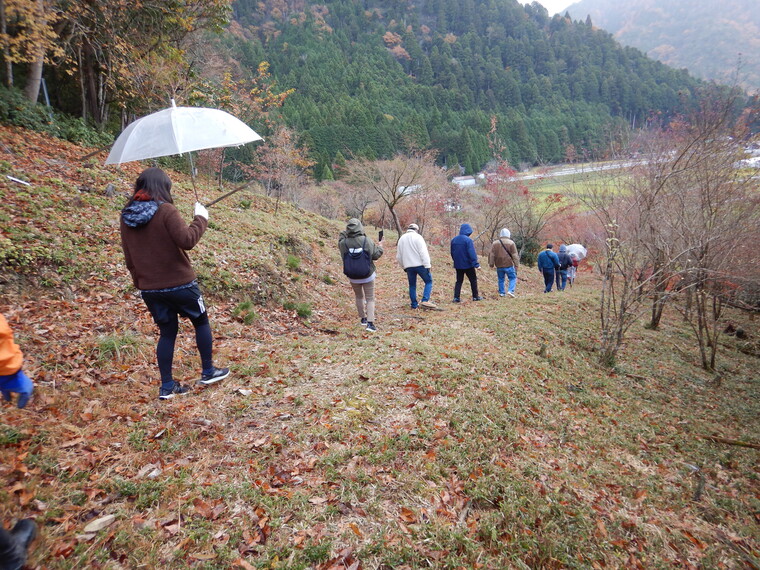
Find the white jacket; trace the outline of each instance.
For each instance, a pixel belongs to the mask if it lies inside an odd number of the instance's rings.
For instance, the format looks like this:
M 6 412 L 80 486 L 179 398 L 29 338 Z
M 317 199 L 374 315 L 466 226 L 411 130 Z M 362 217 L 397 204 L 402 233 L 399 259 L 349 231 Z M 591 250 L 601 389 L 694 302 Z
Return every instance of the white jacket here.
M 398 241 L 396 258 L 400 266 L 404 269 L 421 266 L 428 268 L 432 267 L 426 243 L 423 237 L 413 229 L 409 229 Z

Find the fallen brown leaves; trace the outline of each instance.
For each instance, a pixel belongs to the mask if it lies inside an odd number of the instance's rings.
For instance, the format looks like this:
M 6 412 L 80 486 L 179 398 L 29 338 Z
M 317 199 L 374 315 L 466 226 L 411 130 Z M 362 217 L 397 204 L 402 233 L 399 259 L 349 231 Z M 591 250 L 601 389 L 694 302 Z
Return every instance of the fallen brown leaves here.
M 465 304 L 410 318 L 402 273 L 392 265 L 393 247 L 379 263 L 378 312 L 383 335 L 368 336 L 357 328 L 350 290 L 341 277 L 333 240 L 339 227 L 283 205 L 277 219 L 267 213 L 267 201 L 257 198 L 251 211 L 226 203 L 211 214 L 219 223 L 190 255 L 207 276 L 216 358 L 234 372 L 224 383 L 163 404 L 156 400 L 155 328 L 122 267 L 115 221 L 120 203 L 78 190 L 113 180 L 126 192 L 140 166 L 106 171 L 77 164 L 80 149 L 0 129 L 7 152 L 0 157 L 46 192 L 44 209 L 3 180 L 0 185 L 14 237 L 34 228 L 36 237 L 79 252 L 89 267 L 37 269 L 25 277 L 6 273 L 0 287 L 0 304 L 26 353 L 25 369 L 37 380 L 35 399 L 26 410 L 0 407 L 0 510 L 4 524 L 24 515 L 38 519 L 42 533 L 31 560 L 39 567 L 221 567 L 243 568 L 296 566 L 326 570 L 370 568 L 457 567 L 736 567 L 758 555 L 751 504 L 758 492 L 754 450 L 734 447 L 730 452 L 688 434 L 710 433 L 744 442 L 758 419 L 750 413 L 752 360 L 745 354 L 733 359 L 735 390 L 718 392 L 703 387 L 693 367 L 662 348 L 668 337 L 637 338 L 643 347 L 631 360 L 640 367 L 649 353 L 658 359 L 646 390 L 623 374 L 608 376 L 577 345 L 592 346 L 594 293 L 588 273 L 567 293 L 582 300 L 567 306 L 539 294 L 538 275 L 526 274 L 518 299 Z M 191 383 L 197 376 L 197 357 L 190 326 L 183 325 L 174 360 L 176 376 Z M 436 267 L 434 295 L 447 297 L 453 280 L 445 247 L 432 250 Z M 315 314 L 308 322 L 282 307 L 280 294 L 311 302 Z M 257 295 L 256 320 L 247 325 L 233 315 L 238 304 Z M 291 276 L 277 256 L 295 250 L 302 258 L 301 272 Z M 685 465 L 695 463 L 706 484 L 700 504 L 691 501 L 699 480 Z M 177 203 L 192 203 L 191 190 L 178 175 Z M 483 271 L 484 291 L 495 285 Z

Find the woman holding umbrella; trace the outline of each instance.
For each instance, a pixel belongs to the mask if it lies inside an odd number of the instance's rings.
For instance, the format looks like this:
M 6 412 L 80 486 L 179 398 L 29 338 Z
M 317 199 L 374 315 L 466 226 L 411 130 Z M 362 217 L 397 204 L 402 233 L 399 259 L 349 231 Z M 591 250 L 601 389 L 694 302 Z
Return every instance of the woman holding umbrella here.
M 188 392 L 191 388 L 175 381 L 172 374 L 174 349 L 178 330 L 178 315 L 188 318 L 194 326 L 197 346 L 202 364 L 201 384 L 212 384 L 229 376 L 229 368 L 214 368 L 212 356 L 213 341 L 207 312 L 187 252 L 197 244 L 208 227 L 208 210 L 196 201 L 193 221 L 187 226 L 173 202 L 171 191 L 172 184 L 167 174 L 158 168 L 147 168 L 136 179 L 133 195 L 122 210 L 120 225 L 122 247 L 127 265 L 133 280 L 160 331 L 156 352 L 161 379 L 159 399 L 169 399 Z

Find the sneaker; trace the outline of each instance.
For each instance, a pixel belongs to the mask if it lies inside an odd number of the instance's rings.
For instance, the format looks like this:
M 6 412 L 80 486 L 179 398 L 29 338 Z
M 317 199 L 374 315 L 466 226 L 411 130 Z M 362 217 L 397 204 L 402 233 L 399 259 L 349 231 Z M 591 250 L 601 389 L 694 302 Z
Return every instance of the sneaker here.
M 175 381 L 173 386 L 170 388 L 160 388 L 159 399 L 164 400 L 172 399 L 177 395 L 182 395 L 187 393 L 191 391 L 191 387 L 183 385 Z
M 368 322 L 366 327 L 366 331 L 371 332 L 376 332 L 377 330 L 373 322 Z
M 199 383 L 205 385 L 209 385 L 215 383 L 224 379 L 229 376 L 230 371 L 229 368 L 221 368 L 212 367 L 212 371 L 209 373 L 203 373 Z
M 516 296 L 513 292 L 509 292 L 507 293 L 510 297 L 515 298 Z
M 362 318 L 360 322 L 360 326 L 365 327 L 366 327 L 367 323 L 367 318 Z
M 461 303 L 460 298 L 454 298 L 452 302 L 455 303 Z
M 424 301 L 419 304 L 424 308 L 429 309 L 433 309 L 437 308 L 437 305 L 430 301 Z
M 476 296 L 478 297 L 473 297 L 473 301 L 480 301 L 485 299 L 481 296 Z
M 499 293 L 500 298 L 501 297 L 505 297 L 505 293 Z
M 414 310 L 418 309 L 418 306 L 420 305 L 410 305 L 410 307 L 413 311 Z

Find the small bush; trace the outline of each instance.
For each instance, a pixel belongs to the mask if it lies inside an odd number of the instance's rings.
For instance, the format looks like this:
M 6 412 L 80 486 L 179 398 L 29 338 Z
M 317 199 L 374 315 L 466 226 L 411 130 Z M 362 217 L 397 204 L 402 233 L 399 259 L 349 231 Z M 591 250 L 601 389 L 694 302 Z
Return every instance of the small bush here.
M 529 267 L 535 267 L 537 260 L 537 256 L 541 249 L 540 243 L 536 240 L 531 238 L 524 238 L 518 235 L 514 239 L 517 249 L 522 251 L 520 258 L 520 264 Z
M 286 263 L 288 268 L 292 271 L 298 270 L 300 266 L 301 260 L 297 257 L 291 254 L 289 254 L 287 258 L 287 262 Z
M 97 348 L 99 361 L 105 361 L 114 359 L 121 360 L 122 353 L 135 354 L 138 343 L 137 337 L 130 333 L 119 335 L 115 335 L 101 336 L 98 340 L 98 344 Z
M 283 308 L 290 311 L 296 311 L 299 317 L 306 319 L 312 316 L 313 311 L 310 303 L 297 303 L 289 301 L 283 303 Z
M 115 138 L 109 133 L 103 132 L 88 125 L 83 119 L 56 112 L 43 105 L 33 103 L 27 100 L 21 91 L 0 86 L 0 123 L 12 125 L 40 132 L 46 133 L 61 139 L 90 146 L 105 146 L 111 144 Z
M 22 434 L 16 429 L 12 427 L 3 425 L 4 426 L 0 426 L 0 445 L 4 446 L 7 445 L 14 445 L 20 442 L 23 438 Z
M 259 316 L 253 308 L 253 303 L 250 301 L 244 301 L 235 307 L 232 312 L 233 317 L 246 325 L 252 324 Z

